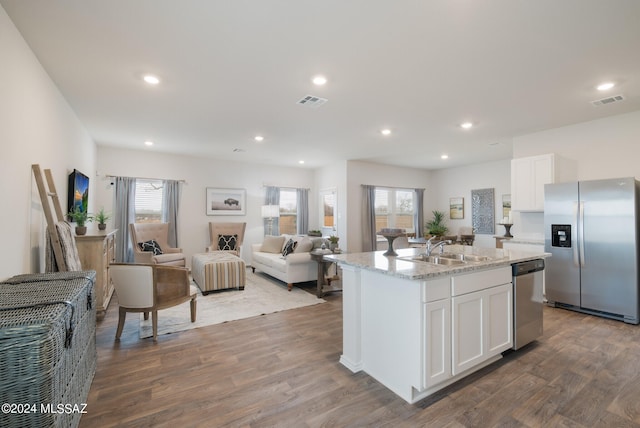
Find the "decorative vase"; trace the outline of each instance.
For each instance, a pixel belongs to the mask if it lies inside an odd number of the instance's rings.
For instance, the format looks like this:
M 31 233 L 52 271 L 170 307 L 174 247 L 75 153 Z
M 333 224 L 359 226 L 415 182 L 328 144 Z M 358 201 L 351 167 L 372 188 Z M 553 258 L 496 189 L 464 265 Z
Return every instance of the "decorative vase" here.
M 87 227 L 85 226 L 76 226 L 75 231 L 76 235 L 80 236 L 85 235 L 87 231 Z
M 330 246 L 329 247 L 332 252 L 337 248 L 338 248 L 338 244 L 336 243 L 330 243 Z
M 106 223 L 99 223 L 98 225 L 98 229 L 101 230 L 105 230 L 106 228 Z

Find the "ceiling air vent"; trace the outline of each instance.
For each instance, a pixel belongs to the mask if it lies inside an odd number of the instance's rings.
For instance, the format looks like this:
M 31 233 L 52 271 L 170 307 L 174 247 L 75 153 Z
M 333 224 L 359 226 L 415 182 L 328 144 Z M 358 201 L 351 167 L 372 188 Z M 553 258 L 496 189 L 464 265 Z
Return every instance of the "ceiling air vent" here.
M 594 106 L 598 106 L 610 104 L 622 101 L 625 99 L 623 95 L 617 95 L 613 96 L 597 100 L 591 102 Z
M 298 104 L 313 108 L 316 108 L 322 105 L 328 101 L 327 99 L 322 98 L 310 95 L 308 95 L 301 99 L 302 100 L 297 101 L 297 105 Z

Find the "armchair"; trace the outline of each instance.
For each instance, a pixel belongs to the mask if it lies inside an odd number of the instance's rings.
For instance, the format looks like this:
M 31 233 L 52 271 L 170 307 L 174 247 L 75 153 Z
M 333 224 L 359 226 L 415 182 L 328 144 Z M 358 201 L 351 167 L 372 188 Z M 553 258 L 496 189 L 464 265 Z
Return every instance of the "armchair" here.
M 180 248 L 173 248 L 168 245 L 168 223 L 133 223 L 129 225 L 135 263 L 150 264 L 158 264 L 176 266 L 186 266 L 185 257 Z M 162 254 L 156 254 L 152 251 L 143 251 L 139 244 L 154 240 L 160 248 Z
M 182 267 L 164 266 L 151 264 L 147 265 L 114 263 L 109 266 L 110 277 L 113 282 L 118 299 L 119 307 L 119 317 L 115 340 L 119 340 L 123 329 L 127 312 L 144 312 L 145 319 L 148 319 L 148 312 L 152 313 L 153 340 L 157 341 L 158 310 L 174 306 L 190 300 L 190 307 L 191 323 L 196 321 L 196 309 L 197 287 L 190 285 L 188 270 Z
M 210 246 L 206 248 L 207 252 L 216 251 L 227 251 L 239 257 L 241 256 L 241 249 L 243 242 L 244 234 L 246 227 L 246 222 L 226 222 L 222 223 L 213 222 L 209 222 Z

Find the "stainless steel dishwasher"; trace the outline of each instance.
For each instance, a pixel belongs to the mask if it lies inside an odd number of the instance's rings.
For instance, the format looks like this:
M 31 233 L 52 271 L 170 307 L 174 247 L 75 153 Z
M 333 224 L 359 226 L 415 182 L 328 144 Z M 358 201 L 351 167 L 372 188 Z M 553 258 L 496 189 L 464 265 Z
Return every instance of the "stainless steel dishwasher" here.
M 513 328 L 514 335 L 513 340 L 514 345 L 512 349 L 516 350 L 531 342 L 541 336 L 543 332 L 543 273 L 545 265 L 543 258 L 529 261 L 518 263 L 512 265 L 513 275 L 513 318 L 514 323 Z

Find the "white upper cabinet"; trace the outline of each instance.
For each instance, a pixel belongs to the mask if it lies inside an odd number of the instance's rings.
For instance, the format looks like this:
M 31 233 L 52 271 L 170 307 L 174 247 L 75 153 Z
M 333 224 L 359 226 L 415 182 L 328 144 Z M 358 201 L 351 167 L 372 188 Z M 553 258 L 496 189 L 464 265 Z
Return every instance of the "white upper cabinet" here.
M 513 159 L 511 162 L 511 192 L 512 210 L 517 211 L 540 212 L 544 211 L 544 184 L 575 180 L 576 176 L 575 167 L 568 161 L 561 158 L 554 154 L 543 155 Z

